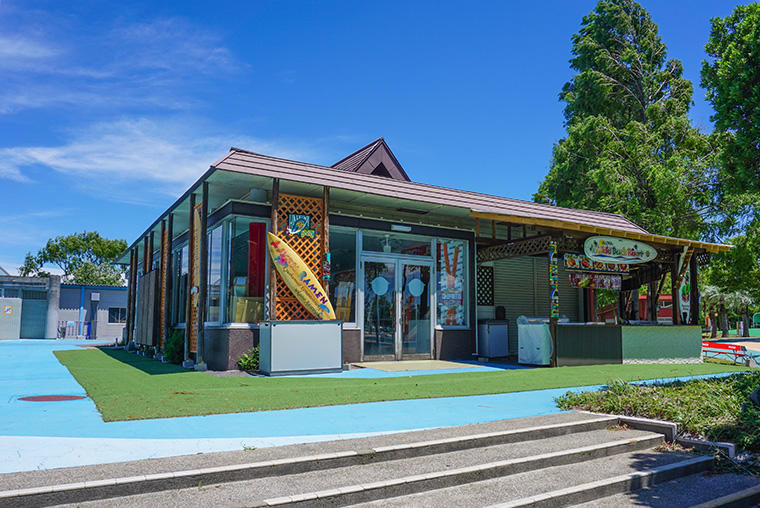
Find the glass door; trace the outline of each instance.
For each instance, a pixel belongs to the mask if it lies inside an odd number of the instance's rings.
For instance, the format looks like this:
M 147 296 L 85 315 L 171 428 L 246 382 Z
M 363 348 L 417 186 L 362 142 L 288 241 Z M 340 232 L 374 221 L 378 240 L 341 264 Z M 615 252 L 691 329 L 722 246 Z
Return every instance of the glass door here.
M 385 357 L 395 357 L 396 353 L 395 339 L 396 335 L 396 260 L 363 260 L 364 288 L 364 356 Z
M 432 262 L 419 262 L 373 256 L 362 260 L 363 286 L 363 352 L 365 359 L 376 359 L 429 358 L 431 353 L 432 324 L 431 305 Z
M 401 304 L 400 323 L 401 356 L 416 355 L 429 355 L 431 351 L 431 304 L 430 299 L 431 265 L 400 261 Z

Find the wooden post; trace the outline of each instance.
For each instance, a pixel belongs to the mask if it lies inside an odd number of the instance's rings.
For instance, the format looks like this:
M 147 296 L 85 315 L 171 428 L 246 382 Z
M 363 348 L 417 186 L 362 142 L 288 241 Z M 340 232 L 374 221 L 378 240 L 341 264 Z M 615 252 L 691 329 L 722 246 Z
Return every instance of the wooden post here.
M 148 260 L 146 273 L 152 271 L 153 264 L 154 260 L 153 258 L 154 246 L 154 231 L 150 231 L 148 238 L 148 250 L 147 254 Z
M 166 238 L 167 243 L 165 281 L 165 298 L 164 327 L 164 344 L 168 341 L 171 335 L 170 327 L 171 327 L 171 306 L 173 291 L 172 285 L 173 281 L 173 256 L 172 252 L 173 232 L 173 213 L 169 213 L 167 220 Z
M 507 239 L 508 241 L 512 241 L 512 228 L 511 224 L 507 224 Z
M 680 257 L 680 254 L 675 254 L 671 268 L 671 287 L 672 309 L 672 321 L 673 325 L 681 325 L 680 304 L 679 285 L 678 281 L 679 273 L 679 265 L 678 261 Z
M 475 220 L 475 226 L 476 234 L 475 232 L 476 239 L 479 238 L 480 238 L 480 220 L 481 219 L 477 218 Z
M 495 239 L 496 237 L 496 221 L 494 220 L 491 221 L 492 229 L 492 238 Z
M 144 237 L 143 250 L 143 264 L 142 275 L 148 274 L 149 269 L 149 260 L 150 256 L 149 236 Z
M 196 364 L 202 367 L 205 365 L 205 326 L 207 306 L 208 258 L 208 243 L 207 220 L 208 213 L 209 185 L 205 180 L 202 185 L 202 197 L 200 215 L 200 237 L 199 242 L 200 258 L 198 302 L 198 321 L 197 344 Z
M 194 262 L 194 220 L 195 194 L 191 193 L 189 197 L 189 211 L 188 226 L 189 230 L 188 257 L 188 273 L 186 293 L 186 303 L 184 346 L 184 361 L 189 363 L 190 357 L 190 341 L 192 325 L 192 310 Z
M 330 295 L 331 262 L 329 235 L 329 203 L 330 189 L 326 185 L 323 189 L 323 217 L 322 240 L 324 256 L 323 263 L 323 288 L 328 299 Z
M 559 314 L 559 283 L 557 253 L 557 243 L 555 239 L 551 239 L 549 243 L 548 263 L 550 302 L 550 330 L 552 341 L 552 352 L 551 363 L 552 367 L 557 367 L 558 363 L 558 358 L 557 349 L 558 345 L 557 330 Z
M 700 325 L 701 321 L 700 319 L 699 296 L 699 288 L 697 260 L 696 255 L 693 255 L 691 260 L 690 271 L 690 325 Z
M 135 320 L 135 304 L 137 256 L 137 252 L 134 248 L 130 250 L 130 269 L 128 285 L 129 289 L 128 294 L 128 308 L 127 331 L 127 335 L 126 339 L 128 343 L 132 341 L 134 333 L 133 332 Z
M 159 263 L 159 281 L 158 285 L 159 289 L 158 309 L 159 317 L 156 321 L 158 324 L 158 333 L 156 343 L 156 354 L 163 343 L 167 327 L 166 313 L 168 306 L 166 301 L 167 297 L 165 281 L 167 272 L 166 261 L 166 218 L 161 221 L 160 240 Z
M 657 282 L 653 281 L 648 283 L 647 288 L 647 312 L 646 319 L 649 321 L 657 321 Z
M 274 177 L 272 184 L 271 209 L 271 233 L 277 235 L 278 233 L 278 220 L 277 218 L 279 202 L 279 179 Z M 269 301 L 270 309 L 269 316 L 272 321 L 276 320 L 276 301 L 277 273 L 274 264 L 270 260 L 269 289 Z

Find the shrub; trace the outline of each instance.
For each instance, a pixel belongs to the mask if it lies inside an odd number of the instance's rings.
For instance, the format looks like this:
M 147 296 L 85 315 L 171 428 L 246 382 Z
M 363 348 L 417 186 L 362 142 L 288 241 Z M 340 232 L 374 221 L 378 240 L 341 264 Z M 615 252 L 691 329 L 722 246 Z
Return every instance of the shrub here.
M 169 338 L 164 345 L 163 353 L 165 361 L 175 364 L 181 364 L 184 359 L 184 330 L 180 329 L 174 329 Z
M 256 346 L 247 353 L 243 354 L 237 363 L 240 370 L 247 371 L 255 371 L 259 369 L 259 346 Z

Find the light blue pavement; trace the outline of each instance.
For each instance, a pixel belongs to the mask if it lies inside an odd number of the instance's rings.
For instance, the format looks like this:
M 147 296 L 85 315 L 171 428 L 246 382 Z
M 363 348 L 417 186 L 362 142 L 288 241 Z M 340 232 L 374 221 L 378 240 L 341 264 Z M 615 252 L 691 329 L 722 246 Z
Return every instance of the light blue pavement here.
M 497 420 L 558 413 L 554 398 L 568 391 L 599 389 L 602 385 L 489 395 L 393 401 L 283 410 L 117 422 L 104 422 L 91 399 L 57 402 L 20 402 L 19 397 L 34 395 L 87 395 L 82 388 L 52 354 L 53 350 L 74 349 L 87 341 L 0 341 L 0 405 L 4 404 L 0 421 L 0 472 L 7 472 L 143 459 L 203 452 L 239 450 L 246 446 L 261 447 L 372 435 L 429 428 L 471 424 Z M 470 371 L 469 367 L 454 372 Z

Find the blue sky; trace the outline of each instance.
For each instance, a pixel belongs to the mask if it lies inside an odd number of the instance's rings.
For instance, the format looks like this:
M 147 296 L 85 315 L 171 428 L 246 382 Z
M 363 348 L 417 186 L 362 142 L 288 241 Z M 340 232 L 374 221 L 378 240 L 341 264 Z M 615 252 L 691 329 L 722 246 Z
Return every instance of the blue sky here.
M 412 180 L 529 200 L 548 169 L 552 145 L 564 133 L 559 91 L 569 76 L 570 38 L 596 1 L 494 2 L 224 2 L 80 1 L 76 2 L 0 0 L 0 211 L 0 264 L 13 273 L 28 251 L 36 252 L 50 236 L 88 230 L 131 241 L 211 164 L 233 145 L 268 154 L 329 165 L 377 137 L 384 136 Z M 711 17 L 728 15 L 737 2 L 710 1 L 645 2 L 672 57 L 680 59 L 695 87 L 694 125 L 709 130 L 711 109 L 698 82 Z

